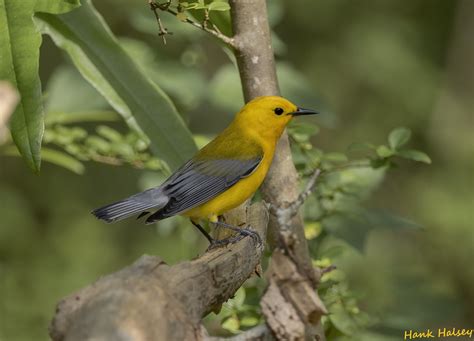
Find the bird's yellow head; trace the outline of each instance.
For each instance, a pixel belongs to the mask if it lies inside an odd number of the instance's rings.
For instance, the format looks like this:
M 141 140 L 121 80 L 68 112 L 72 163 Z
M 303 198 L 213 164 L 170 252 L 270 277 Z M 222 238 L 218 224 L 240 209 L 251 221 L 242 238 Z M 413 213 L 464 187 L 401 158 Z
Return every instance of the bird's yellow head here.
M 243 125 L 244 129 L 249 129 L 255 132 L 259 135 L 266 138 L 273 138 L 278 139 L 281 135 L 286 126 L 294 116 L 317 114 L 317 112 L 310 110 L 297 107 L 296 105 L 282 97 L 276 96 L 261 96 L 263 97 L 258 97 L 247 103 L 237 115 L 235 121 Z

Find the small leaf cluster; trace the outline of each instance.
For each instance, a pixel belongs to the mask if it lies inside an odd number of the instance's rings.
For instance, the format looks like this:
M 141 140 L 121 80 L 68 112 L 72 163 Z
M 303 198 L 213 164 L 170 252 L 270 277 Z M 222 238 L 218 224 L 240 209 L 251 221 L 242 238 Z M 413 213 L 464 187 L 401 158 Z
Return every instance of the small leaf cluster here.
M 378 146 L 369 143 L 357 144 L 352 145 L 350 149 L 366 149 L 373 150 L 377 157 L 374 161 L 374 165 L 384 165 L 388 163 L 393 164 L 393 158 L 398 157 L 428 164 L 431 164 L 431 158 L 425 153 L 415 149 L 402 149 L 408 143 L 411 138 L 411 132 L 408 128 L 400 127 L 391 131 L 388 137 L 388 145 L 383 144 Z
M 319 133 L 319 128 L 316 124 L 306 123 L 304 124 L 299 123 L 295 124 L 291 124 L 288 130 L 289 136 L 293 143 L 292 148 L 295 163 L 297 167 L 303 174 L 307 174 L 317 167 L 325 171 L 332 171 L 336 165 L 349 162 L 349 158 L 345 153 L 339 152 L 325 152 L 313 146 L 310 139 Z M 388 146 L 384 144 L 378 146 L 370 143 L 353 143 L 348 149 L 349 152 L 364 150 L 368 150 L 373 152 L 372 154 L 360 159 L 351 161 L 347 166 L 353 166 L 357 167 L 366 166 L 380 167 L 388 165 L 395 165 L 394 158 L 398 157 L 414 161 L 430 164 L 431 160 L 427 154 L 419 150 L 402 148 L 408 143 L 411 137 L 411 131 L 403 126 L 392 130 L 388 137 Z
M 216 321 L 227 334 L 237 334 L 241 331 L 249 329 L 259 324 L 263 321 L 258 305 L 259 297 L 257 293 L 257 288 L 250 285 L 246 285 L 238 289 L 233 298 L 224 303 L 219 313 L 213 316 L 208 316 L 208 319 Z
M 60 117 L 66 117 L 69 115 L 52 114 L 60 119 L 46 119 L 45 133 L 43 140 L 44 144 L 58 147 L 66 152 L 68 156 L 72 156 L 76 163 L 86 161 L 94 161 L 116 166 L 123 165 L 130 165 L 136 168 L 155 170 L 165 170 L 165 164 L 150 154 L 148 150 L 149 144 L 139 134 L 134 131 L 129 131 L 124 134 L 106 125 L 99 125 L 95 128 L 95 132 L 91 133 L 82 127 L 60 123 L 66 121 L 70 123 L 75 120 Z M 82 173 L 84 167 L 77 168 L 70 165 L 67 168 L 78 173 Z M 77 119 L 83 119 L 87 118 L 89 114 L 75 115 L 72 112 L 71 116 Z M 58 164 L 54 159 L 49 161 Z M 59 150 L 55 153 L 62 153 Z M 65 166 L 63 162 L 60 166 Z
M 322 157 L 323 153 L 319 149 L 315 148 L 310 141 L 312 137 L 316 136 L 319 132 L 319 128 L 317 125 L 309 123 L 304 124 L 298 123 L 293 123 L 288 126 L 288 131 L 289 137 L 292 142 L 292 149 L 294 162 L 300 172 L 306 173 L 321 166 Z
M 318 127 L 312 124 L 297 123 L 290 126 L 288 130 L 291 141 L 295 165 L 304 178 L 311 174 L 316 167 L 323 171 L 317 181 L 317 185 L 313 195 L 308 198 L 305 207 L 305 234 L 315 266 L 323 268 L 328 267 L 336 263 L 343 253 L 350 249 L 362 251 L 369 233 L 374 229 L 381 228 L 397 229 L 412 228 L 420 228 L 417 224 L 388 212 L 367 208 L 361 204 L 380 186 L 388 171 L 394 163 L 395 156 L 426 163 L 431 163 L 430 157 L 421 151 L 403 148 L 411 138 L 411 132 L 406 128 L 397 128 L 391 131 L 388 137 L 388 145 L 377 146 L 367 143 L 350 146 L 349 151 L 358 150 L 369 151 L 360 158 L 351 159 L 344 153 L 328 153 L 313 146 L 311 140 L 319 131 Z M 370 326 L 375 320 L 360 309 L 358 297 L 350 290 L 348 282 L 343 271 L 337 269 L 324 274 L 318 291 L 329 311 L 329 316 L 322 318 L 327 338 L 352 337 Z
M 377 150 L 384 148 L 374 146 L 366 149 L 370 153 L 359 158 L 351 159 L 344 153 L 325 152 L 314 147 L 310 139 L 318 133 L 317 125 L 292 125 L 288 130 L 292 144 L 292 150 L 296 166 L 303 178 L 312 173 L 315 168 L 319 168 L 323 171 L 318 180 L 314 195 L 308 198 L 306 207 L 312 208 L 305 210 L 306 232 L 308 239 L 314 241 L 313 251 L 317 252 L 317 245 L 321 244 L 328 235 L 338 238 L 358 250 L 362 250 L 366 237 L 371 230 L 377 228 L 388 228 L 392 229 L 407 228 L 420 228 L 417 224 L 388 212 L 366 208 L 362 205 L 382 183 L 388 171 L 394 163 L 392 158 L 396 156 L 413 156 L 414 160 L 428 163 L 430 159 L 425 153 L 413 149 L 401 149 L 409 141 L 411 134 L 407 128 L 398 128 L 389 133 L 388 146 L 383 146 L 392 152 L 380 155 Z
M 349 284 L 343 271 L 336 269 L 323 274 L 318 289 L 318 291 L 330 313 L 322 318 L 322 322 L 325 327 L 325 334 L 328 339 L 335 339 L 341 336 L 347 336 L 352 338 L 362 330 L 369 327 L 373 323 L 373 319 L 369 315 L 359 308 L 359 301 L 357 295 L 349 289 Z M 324 269 L 332 264 L 331 258 L 323 258 L 322 260 L 314 262 L 314 265 Z
M 203 0 L 198 0 L 196 1 L 180 1 L 176 7 L 177 12 L 176 16 L 179 20 L 184 21 L 188 20 L 189 16 L 185 11 L 199 10 L 204 11 L 204 20 L 203 25 L 205 25 L 209 19 L 209 14 L 211 11 L 224 12 L 230 10 L 230 6 L 227 1 L 223 0 L 216 0 L 211 2 L 207 2 Z

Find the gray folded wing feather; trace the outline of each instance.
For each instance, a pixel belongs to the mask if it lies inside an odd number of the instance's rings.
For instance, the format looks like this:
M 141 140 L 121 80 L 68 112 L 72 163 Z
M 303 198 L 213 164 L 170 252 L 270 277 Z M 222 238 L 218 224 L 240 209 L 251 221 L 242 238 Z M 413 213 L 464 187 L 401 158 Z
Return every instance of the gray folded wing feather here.
M 148 218 L 147 222 L 165 218 L 175 215 L 200 205 L 206 202 L 220 194 L 238 182 L 239 180 L 248 176 L 257 168 L 263 158 L 261 156 L 254 158 L 245 160 L 231 159 L 205 160 L 191 160 L 182 167 L 160 187 L 169 199 L 168 203 L 160 210 Z
M 131 196 L 122 200 L 97 209 L 91 212 L 98 218 L 110 222 L 118 221 L 133 215 L 143 213 L 147 214 L 151 210 L 158 210 L 145 221 L 149 223 L 175 215 L 200 205 L 208 201 L 223 192 L 241 179 L 251 174 L 259 166 L 262 156 L 245 160 L 232 159 L 198 160 L 192 159 L 179 169 L 167 180 L 160 186 Z

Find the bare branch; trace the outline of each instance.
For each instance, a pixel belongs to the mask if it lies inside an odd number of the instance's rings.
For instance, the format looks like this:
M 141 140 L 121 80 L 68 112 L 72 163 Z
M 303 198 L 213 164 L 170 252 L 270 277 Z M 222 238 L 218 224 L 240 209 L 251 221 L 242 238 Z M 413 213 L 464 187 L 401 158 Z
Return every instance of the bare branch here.
M 157 9 L 158 9 L 164 10 L 164 8 L 168 8 L 171 2 L 172 1 L 168 1 L 167 3 L 161 5 L 154 2 L 153 0 L 149 0 L 149 4 L 150 8 L 153 12 L 157 21 L 159 29 L 159 31 L 158 35 L 162 37 L 163 42 L 166 46 L 167 41 L 166 40 L 166 35 L 171 35 L 172 33 L 167 30 L 162 23 L 161 19 L 157 11 Z
M 201 318 L 210 311 L 219 310 L 222 303 L 232 296 L 248 277 L 252 275 L 261 258 L 263 246 L 258 246 L 252 238 L 244 238 L 242 241 L 219 249 L 215 249 L 192 261 L 183 262 L 170 267 L 157 257 L 144 256 L 130 266 L 118 272 L 102 277 L 96 282 L 66 297 L 58 304 L 55 316 L 50 328 L 52 340 L 201 340 L 202 336 Z M 268 213 L 263 202 L 249 206 L 245 219 L 261 236 L 265 241 L 265 232 L 268 219 Z

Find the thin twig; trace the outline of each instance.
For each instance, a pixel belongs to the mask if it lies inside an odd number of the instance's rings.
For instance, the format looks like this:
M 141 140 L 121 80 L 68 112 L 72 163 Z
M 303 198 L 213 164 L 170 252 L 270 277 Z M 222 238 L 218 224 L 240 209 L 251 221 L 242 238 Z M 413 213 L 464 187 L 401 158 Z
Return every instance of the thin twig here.
M 292 255 L 291 248 L 295 241 L 295 237 L 293 233 L 291 233 L 291 228 L 292 218 L 297 215 L 299 209 L 312 192 L 316 184 L 318 178 L 321 173 L 321 169 L 316 169 L 306 184 L 305 188 L 294 202 L 290 203 L 285 207 L 270 207 L 270 213 L 276 217 L 280 227 L 279 232 L 279 237 L 281 240 L 280 245 L 285 251 L 285 253 L 291 256 Z
M 334 264 L 330 265 L 326 267 L 321 268 L 321 276 L 330 272 L 337 269 L 336 265 L 332 265 Z
M 210 20 L 209 13 L 209 12 L 206 8 L 204 11 L 204 19 L 202 23 L 202 26 L 204 30 L 208 29 L 208 24 Z
M 212 35 L 226 44 L 236 49 L 236 45 L 233 38 L 229 37 L 216 28 L 217 27 L 213 24 L 213 28 L 208 28 L 206 20 L 201 24 L 190 19 L 186 17 L 183 21 L 208 33 Z M 175 16 L 178 16 L 179 12 L 171 9 L 168 2 L 162 5 L 156 3 L 152 0 L 149 0 L 149 4 L 152 11 L 154 12 L 157 19 L 160 30 L 160 35 L 164 37 L 165 34 L 170 34 L 161 24 L 157 10 L 158 9 L 162 11 L 167 12 Z
M 154 2 L 152 1 L 154 0 L 149 0 L 149 4 L 150 8 L 153 12 L 157 21 L 159 29 L 159 31 L 158 35 L 162 37 L 163 42 L 166 46 L 167 41 L 166 40 L 166 35 L 171 35 L 172 33 L 167 30 L 162 23 L 161 19 L 156 9 L 165 10 L 165 8 L 168 8 L 171 3 L 171 0 L 166 3 L 161 5 Z
M 281 218 L 288 221 L 295 215 L 297 214 L 298 210 L 303 204 L 309 196 L 313 191 L 317 180 L 321 173 L 321 171 L 318 167 L 313 173 L 309 179 L 306 185 L 304 190 L 300 193 L 297 199 L 286 207 L 275 207 L 271 208 L 270 212 L 275 215 L 280 219 Z
M 236 46 L 234 42 L 234 39 L 225 35 L 219 31 L 205 27 L 202 25 L 188 18 L 187 18 L 183 21 L 194 26 L 212 35 L 228 45 L 235 48 Z M 171 9 L 168 9 L 165 11 L 175 16 L 179 13 Z
M 321 169 L 316 169 L 313 173 L 309 179 L 303 192 L 301 192 L 297 199 L 297 200 L 290 204 L 291 205 L 287 208 L 292 211 L 297 212 L 297 211 L 306 200 L 313 191 L 316 183 L 317 178 L 318 178 L 321 173 Z

